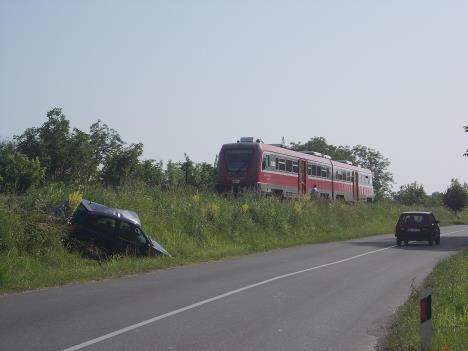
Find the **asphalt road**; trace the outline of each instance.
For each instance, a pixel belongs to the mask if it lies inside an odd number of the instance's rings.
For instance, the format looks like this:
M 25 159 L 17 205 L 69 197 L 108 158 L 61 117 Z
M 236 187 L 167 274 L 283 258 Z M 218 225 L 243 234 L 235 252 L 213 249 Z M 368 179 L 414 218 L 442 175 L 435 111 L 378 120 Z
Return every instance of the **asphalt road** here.
M 468 225 L 442 228 L 441 246 L 428 247 L 426 243 L 411 243 L 406 247 L 396 247 L 393 235 L 376 236 L 350 241 L 322 244 L 279 250 L 221 261 L 187 266 L 117 279 L 98 281 L 4 296 L 0 296 L 0 350 L 254 350 L 360 350 L 373 350 L 385 330 L 385 325 L 398 306 L 405 301 L 412 287 L 419 284 L 439 260 L 468 245 Z

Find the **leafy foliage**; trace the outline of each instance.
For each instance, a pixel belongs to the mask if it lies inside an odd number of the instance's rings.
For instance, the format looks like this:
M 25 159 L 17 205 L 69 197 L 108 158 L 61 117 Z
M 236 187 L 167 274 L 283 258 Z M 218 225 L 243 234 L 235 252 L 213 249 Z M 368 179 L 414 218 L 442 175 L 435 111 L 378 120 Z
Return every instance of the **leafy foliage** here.
M 313 151 L 318 152 L 331 157 L 336 160 L 347 160 L 355 163 L 355 157 L 351 149 L 347 146 L 335 146 L 327 143 L 325 138 L 321 137 L 314 137 L 305 143 L 297 142 L 299 143 L 291 143 L 292 148 L 297 151 Z
M 393 175 L 387 170 L 390 165 L 390 161 L 386 158 L 378 151 L 361 145 L 353 146 L 352 152 L 355 157 L 356 164 L 371 170 L 374 176 L 373 183 L 375 193 L 377 198 L 389 197 L 391 190 L 391 185 L 393 182 Z
M 127 147 L 122 148 L 116 152 L 110 155 L 102 171 L 102 178 L 106 184 L 114 185 L 116 186 L 126 184 L 130 179 L 136 178 L 139 167 L 139 158 L 143 152 L 143 144 L 139 143 L 137 144 L 133 144 Z
M 210 188 L 215 182 L 215 167 L 207 163 L 195 164 L 186 154 L 184 163 L 168 161 L 166 170 L 163 169 L 163 163 L 152 160 L 140 160 L 143 153 L 143 144 L 139 143 L 127 145 L 118 133 L 100 120 L 90 126 L 88 133 L 75 128 L 71 130 L 69 121 L 63 113 L 61 108 L 54 108 L 47 113 L 47 120 L 39 127 L 28 128 L 20 135 L 15 137 L 15 143 L 3 143 L 2 150 L 11 156 L 2 156 L 5 163 L 7 159 L 10 165 L 14 160 L 15 170 L 8 168 L 9 174 L 2 174 L 0 182 L 9 182 L 8 188 L 19 190 L 24 189 L 43 179 L 47 181 L 79 184 L 102 181 L 105 185 L 121 186 L 130 182 L 141 181 L 152 186 L 176 186 L 187 184 L 201 188 Z M 20 173 L 25 180 L 18 179 L 19 184 L 10 184 L 15 176 L 19 177 Z M 25 173 L 28 167 L 31 179 L 27 182 Z M 0 190 L 4 190 L 8 187 L 3 184 Z M 42 173 L 39 172 L 39 165 Z
M 391 191 L 391 186 L 393 182 L 393 174 L 387 170 L 390 165 L 390 161 L 386 158 L 378 151 L 361 145 L 357 145 L 352 148 L 348 146 L 335 146 L 327 143 L 325 138 L 321 137 L 315 137 L 304 143 L 291 143 L 291 147 L 295 150 L 300 151 L 315 151 L 330 156 L 336 160 L 346 160 L 371 170 L 374 176 L 373 183 L 375 193 L 377 199 L 390 197 Z
M 0 191 L 4 191 L 23 192 L 32 187 L 39 185 L 44 178 L 45 170 L 41 165 L 37 157 L 33 159 L 30 159 L 20 152 L 14 151 L 13 143 L 3 143 L 0 147 Z
M 401 203 L 406 205 L 423 204 L 427 201 L 428 197 L 424 189 L 423 185 L 416 183 L 418 182 L 413 182 L 413 183 L 401 186 L 399 191 L 394 195 L 394 199 Z
M 444 204 L 449 208 L 455 212 L 460 211 L 467 206 L 468 202 L 468 186 L 466 183 L 463 185 L 456 179 L 452 179 L 451 184 L 444 195 L 443 200 Z

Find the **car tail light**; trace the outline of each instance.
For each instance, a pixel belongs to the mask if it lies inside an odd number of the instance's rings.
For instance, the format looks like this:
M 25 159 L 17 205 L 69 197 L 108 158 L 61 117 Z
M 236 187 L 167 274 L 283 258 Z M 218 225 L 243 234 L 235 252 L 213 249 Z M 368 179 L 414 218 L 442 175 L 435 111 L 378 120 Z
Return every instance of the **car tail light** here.
M 402 231 L 406 230 L 406 227 L 404 226 L 399 226 L 399 230 L 403 230 Z

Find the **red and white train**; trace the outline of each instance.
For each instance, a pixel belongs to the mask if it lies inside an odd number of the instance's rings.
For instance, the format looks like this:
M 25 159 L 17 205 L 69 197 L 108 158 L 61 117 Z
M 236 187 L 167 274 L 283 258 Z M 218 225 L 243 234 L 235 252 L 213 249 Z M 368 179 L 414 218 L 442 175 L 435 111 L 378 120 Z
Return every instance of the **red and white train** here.
M 360 201 L 369 202 L 374 199 L 374 192 L 372 184 L 372 172 L 359 166 L 355 166 L 347 161 L 334 161 L 328 156 L 313 152 L 298 152 L 281 145 L 265 144 L 259 139 L 244 137 L 236 143 L 224 144 L 221 149 L 218 160 L 218 172 L 216 188 L 220 192 L 230 192 L 237 193 L 245 188 L 267 194 L 273 194 L 284 197 L 294 197 L 299 195 L 308 194 L 315 184 L 318 188 L 320 197 L 330 199 L 339 199 L 356 202 Z

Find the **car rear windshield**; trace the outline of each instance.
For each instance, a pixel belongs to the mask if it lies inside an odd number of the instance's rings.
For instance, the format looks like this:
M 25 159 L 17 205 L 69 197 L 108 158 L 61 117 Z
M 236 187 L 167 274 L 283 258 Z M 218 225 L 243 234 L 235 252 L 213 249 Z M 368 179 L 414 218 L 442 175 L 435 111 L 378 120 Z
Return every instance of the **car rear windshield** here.
M 254 151 L 253 149 L 233 149 L 225 151 L 225 158 L 227 170 L 231 172 L 238 172 L 247 169 L 249 162 L 252 158 Z
M 399 224 L 406 225 L 428 224 L 429 220 L 429 216 L 425 214 L 405 214 L 400 216 Z

